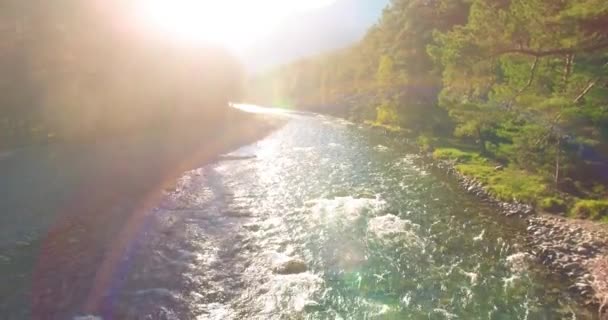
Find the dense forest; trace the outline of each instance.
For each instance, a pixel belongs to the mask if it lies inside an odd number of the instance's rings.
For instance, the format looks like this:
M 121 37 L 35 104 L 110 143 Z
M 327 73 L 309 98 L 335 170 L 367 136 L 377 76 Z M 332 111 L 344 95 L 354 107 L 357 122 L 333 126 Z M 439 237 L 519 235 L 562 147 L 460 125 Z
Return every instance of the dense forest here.
M 237 61 L 223 50 L 209 47 L 187 48 L 154 36 L 134 23 L 134 19 L 127 14 L 129 1 L 97 1 L 65 0 L 43 1 L 0 0 L 0 120 L 0 149 L 50 141 L 81 140 L 143 131 L 149 128 L 184 125 L 184 121 L 198 121 L 198 125 L 217 123 L 212 118 L 223 115 L 227 101 L 239 95 L 241 81 L 241 71 Z
M 481 180 L 494 195 L 502 199 L 528 202 L 545 211 L 568 212 L 575 217 L 601 219 L 608 217 L 607 183 L 608 179 L 608 1 L 599 0 L 393 0 L 385 10 L 379 22 L 371 28 L 362 40 L 351 47 L 327 54 L 303 59 L 258 76 L 252 80 L 250 97 L 257 102 L 324 112 L 400 131 L 416 139 L 421 148 L 439 159 L 453 161 L 460 172 Z

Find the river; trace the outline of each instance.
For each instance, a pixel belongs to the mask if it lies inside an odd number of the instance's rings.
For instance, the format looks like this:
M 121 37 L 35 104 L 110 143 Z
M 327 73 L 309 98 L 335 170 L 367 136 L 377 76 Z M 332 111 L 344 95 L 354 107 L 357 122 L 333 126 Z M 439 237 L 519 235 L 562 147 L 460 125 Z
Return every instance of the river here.
M 595 312 L 581 306 L 568 294 L 569 283 L 551 274 L 527 255 L 526 226 L 522 221 L 497 214 L 497 209 L 462 191 L 454 181 L 428 166 L 406 144 L 359 125 L 325 116 L 288 113 L 289 123 L 265 139 L 234 152 L 235 158 L 219 161 L 187 173 L 140 217 L 125 224 L 122 235 L 98 241 L 115 241 L 119 258 L 103 260 L 97 269 L 62 279 L 50 303 L 41 302 L 24 294 L 21 298 L 5 297 L 0 300 L 0 311 L 11 319 L 31 316 L 29 309 L 41 305 L 34 315 L 60 319 L 517 319 L 593 319 Z M 25 257 L 42 253 L 32 250 L 23 255 L 7 253 L 0 262 L 3 277 L 13 279 L 23 265 L 35 261 L 44 266 L 44 257 Z M 66 264 L 78 264 L 69 261 L 81 258 L 68 254 Z M 36 289 L 37 280 L 25 282 Z M 48 276 L 65 273 L 54 269 Z

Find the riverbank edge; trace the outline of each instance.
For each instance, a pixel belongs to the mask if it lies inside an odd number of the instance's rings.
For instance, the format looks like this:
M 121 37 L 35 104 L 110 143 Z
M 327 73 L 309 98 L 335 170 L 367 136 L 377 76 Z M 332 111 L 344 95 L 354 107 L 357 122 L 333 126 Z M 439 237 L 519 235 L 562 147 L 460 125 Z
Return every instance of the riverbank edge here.
M 527 238 L 531 247 L 528 253 L 552 271 L 570 280 L 574 284 L 568 288 L 574 294 L 580 297 L 583 303 L 600 306 L 608 291 L 600 290 L 607 279 L 597 279 L 599 270 L 595 269 L 595 260 L 600 259 L 608 259 L 608 249 L 606 245 L 608 235 L 600 224 L 585 220 L 580 220 L 568 218 L 537 212 L 532 205 L 519 202 L 507 202 L 499 200 L 487 191 L 484 184 L 474 178 L 461 174 L 455 167 L 453 162 L 437 160 L 425 153 L 423 157 L 433 166 L 443 171 L 457 180 L 462 189 L 484 201 L 489 202 L 496 206 L 501 214 L 518 219 L 523 219 L 527 225 Z
M 225 160 L 239 160 L 236 158 L 250 158 L 250 156 L 241 157 L 237 156 L 228 156 L 227 154 L 262 140 L 283 127 L 288 122 L 287 118 L 279 116 L 272 116 L 264 114 L 249 113 L 241 110 L 235 109 L 231 111 L 233 116 L 232 123 L 233 127 L 237 128 L 236 133 L 225 135 L 230 137 L 229 141 L 220 146 L 213 153 L 199 157 L 194 157 L 187 162 L 182 162 L 172 175 L 165 178 L 166 184 L 162 186 L 161 190 L 173 190 L 181 177 L 191 171 L 210 164 Z
M 98 314 L 100 303 L 108 289 L 104 277 L 115 273 L 118 259 L 127 255 L 135 226 L 141 227 L 145 217 L 159 205 L 169 189 L 175 188 L 179 180 L 190 171 L 220 161 L 222 155 L 257 142 L 283 127 L 289 120 L 281 117 L 235 111 L 231 111 L 225 125 L 215 127 L 191 126 L 183 128 L 182 132 L 175 132 L 168 129 L 150 136 L 143 133 L 136 137 L 125 137 L 119 140 L 106 139 L 76 146 L 79 150 L 84 146 L 98 150 L 101 166 L 96 165 L 80 171 L 91 175 L 79 179 L 79 188 L 69 192 L 62 203 L 48 210 L 55 214 L 51 224 L 42 226 L 41 232 L 32 235 L 26 239 L 3 244 L 0 248 L 4 270 L 23 269 L 22 273 L 10 278 L 5 289 L 0 289 L 0 294 L 11 298 L 0 303 L 0 313 L 8 313 L 8 318 L 15 311 L 13 318 L 49 317 L 68 318 L 73 310 L 84 310 L 88 314 Z M 19 149 L 6 157 L 20 156 L 24 149 Z M 142 143 L 146 144 L 145 150 L 132 150 Z M 75 263 L 66 263 L 70 257 L 79 257 Z M 159 142 L 161 137 L 170 137 Z
M 573 283 L 569 288 L 570 293 L 581 300 L 583 304 L 597 307 L 601 319 L 604 308 L 608 303 L 608 231 L 603 223 L 564 217 L 538 212 L 532 205 L 521 202 L 510 202 L 501 200 L 487 191 L 485 184 L 473 177 L 462 174 L 456 169 L 457 162 L 433 158 L 433 154 L 419 149 L 419 154 L 426 163 L 454 178 L 462 189 L 483 201 L 491 203 L 505 216 L 524 220 L 527 225 L 527 239 L 530 245 L 528 254 L 553 272 Z M 402 136 L 402 132 L 390 130 L 386 128 L 365 124 L 370 128 L 381 132 L 388 136 L 398 138 Z M 409 138 L 407 143 L 417 147 Z

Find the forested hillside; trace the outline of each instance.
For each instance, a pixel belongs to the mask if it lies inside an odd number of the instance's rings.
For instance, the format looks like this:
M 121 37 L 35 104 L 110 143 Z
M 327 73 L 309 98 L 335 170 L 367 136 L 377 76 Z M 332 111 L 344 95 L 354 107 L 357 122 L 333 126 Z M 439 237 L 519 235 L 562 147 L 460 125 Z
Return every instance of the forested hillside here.
M 239 94 L 240 71 L 237 63 L 224 51 L 212 48 L 184 48 L 154 37 L 138 27 L 127 13 L 128 1 L 91 1 L 69 0 L 40 1 L 0 0 L 0 119 L 0 149 L 56 140 L 79 140 L 119 134 L 139 132 L 147 128 L 163 128 L 188 121 L 202 125 L 214 123 L 213 117 L 221 116 L 229 99 Z
M 608 216 L 607 188 L 608 168 L 608 2 L 599 0 L 393 0 L 379 21 L 359 43 L 339 51 L 298 61 L 258 77 L 252 81 L 251 97 L 258 102 L 320 111 L 401 130 L 417 138 L 422 148 L 433 151 L 436 158 L 457 162 L 458 170 L 487 184 L 490 191 L 501 199 L 530 202 L 544 210 L 559 212 L 569 211 L 572 216 L 598 219 Z

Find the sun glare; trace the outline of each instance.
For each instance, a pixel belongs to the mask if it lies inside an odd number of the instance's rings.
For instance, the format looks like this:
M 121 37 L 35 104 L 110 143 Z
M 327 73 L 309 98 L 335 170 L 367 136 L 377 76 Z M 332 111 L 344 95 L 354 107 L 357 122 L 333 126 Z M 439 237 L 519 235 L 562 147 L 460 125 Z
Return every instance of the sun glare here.
M 136 7 L 136 11 L 147 27 L 153 28 L 157 32 L 177 40 L 193 43 L 210 43 L 223 45 L 231 49 L 244 49 L 270 33 L 283 20 L 297 13 L 316 9 L 331 5 L 336 0 L 182 0 L 139 0 Z

